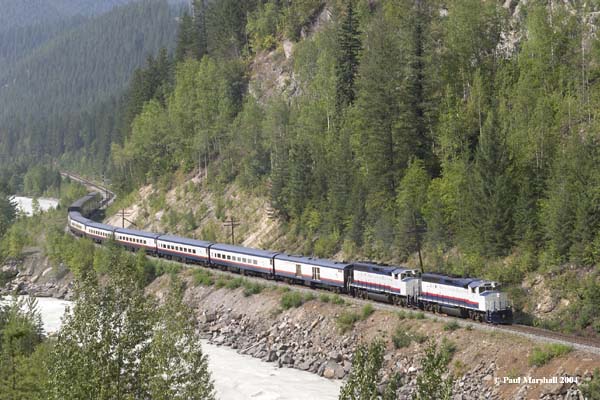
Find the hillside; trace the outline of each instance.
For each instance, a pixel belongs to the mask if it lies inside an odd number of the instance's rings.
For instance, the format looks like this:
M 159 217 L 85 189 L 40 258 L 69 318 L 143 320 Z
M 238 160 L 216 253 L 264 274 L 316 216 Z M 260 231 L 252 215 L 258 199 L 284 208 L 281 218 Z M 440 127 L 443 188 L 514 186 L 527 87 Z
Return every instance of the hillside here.
M 343 2 L 310 1 L 294 7 L 271 2 L 256 6 L 223 0 L 195 10 L 199 14 L 182 20 L 172 90 L 138 98 L 125 141 L 112 147 L 111 178 L 116 189 L 126 194 L 136 187 L 151 185 L 137 205 L 139 225 L 227 241 L 224 219 L 231 215 L 243 220 L 246 232 L 262 232 L 267 220 L 268 236 L 255 241 L 245 232 L 239 233 L 243 243 L 343 259 L 365 259 L 408 264 L 447 274 L 484 277 L 503 283 L 527 322 L 597 336 L 600 323 L 593 310 L 599 302 L 600 284 L 597 264 L 600 223 L 598 216 L 600 179 L 597 122 L 599 47 L 595 6 L 575 7 L 569 3 L 480 2 L 458 1 L 448 5 L 407 1 L 357 2 L 354 9 Z M 201 193 L 195 202 L 185 195 L 192 189 Z M 131 86 L 132 93 L 144 86 L 143 78 Z M 215 39 L 230 36 L 230 42 Z
M 111 140 L 118 140 L 119 103 L 135 69 L 144 65 L 149 55 L 157 53 L 160 48 L 170 49 L 174 46 L 179 8 L 174 8 L 165 0 L 146 0 L 139 2 L 94 2 L 95 6 L 88 8 L 86 2 L 53 2 L 56 6 L 70 15 L 78 14 L 82 9 L 87 9 L 86 16 L 66 17 L 55 23 L 49 20 L 39 24 L 0 31 L 0 154 L 9 159 L 36 159 L 63 156 L 84 150 L 84 154 L 103 154 L 106 158 Z

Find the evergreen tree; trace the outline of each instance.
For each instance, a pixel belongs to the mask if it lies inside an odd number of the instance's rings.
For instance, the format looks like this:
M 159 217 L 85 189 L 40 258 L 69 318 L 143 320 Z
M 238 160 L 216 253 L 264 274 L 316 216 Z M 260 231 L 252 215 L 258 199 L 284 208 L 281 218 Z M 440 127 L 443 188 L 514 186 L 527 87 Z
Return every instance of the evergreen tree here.
M 383 357 L 385 349 L 384 343 L 380 340 L 376 340 L 369 344 L 360 344 L 357 348 L 353 356 L 353 368 L 347 381 L 340 391 L 339 400 L 375 400 L 381 398 L 378 391 L 378 384 L 381 379 L 381 369 L 383 365 Z M 396 391 L 398 387 L 398 383 L 396 379 L 392 378 L 384 392 L 383 400 L 392 400 L 396 398 Z
M 355 98 L 355 86 L 354 82 L 358 71 L 359 59 L 358 59 L 361 46 L 358 21 L 353 9 L 353 0 L 346 0 L 346 12 L 340 25 L 338 36 L 339 50 L 336 65 L 336 108 L 338 115 L 347 107 L 353 103 Z
M 417 378 L 417 394 L 416 398 L 419 400 L 447 400 L 451 399 L 453 381 L 451 376 L 444 378 L 444 375 L 448 373 L 447 365 L 449 361 L 444 352 L 439 351 L 434 341 L 432 341 L 426 346 L 425 355 L 422 364 L 422 369 Z

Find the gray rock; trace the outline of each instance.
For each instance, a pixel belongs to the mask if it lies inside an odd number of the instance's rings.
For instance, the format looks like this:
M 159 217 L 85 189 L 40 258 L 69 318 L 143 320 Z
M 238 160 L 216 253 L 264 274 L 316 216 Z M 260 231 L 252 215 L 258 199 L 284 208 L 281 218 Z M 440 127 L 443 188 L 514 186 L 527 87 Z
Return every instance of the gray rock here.
M 328 362 L 324 364 L 323 372 L 322 376 L 326 378 L 331 379 L 335 378 L 340 379 L 344 377 L 345 376 L 345 372 L 342 366 L 335 362 L 330 360 L 331 361 L 326 361 Z
M 330 361 L 341 362 L 342 360 L 342 354 L 336 351 L 333 351 L 329 353 L 329 359 Z

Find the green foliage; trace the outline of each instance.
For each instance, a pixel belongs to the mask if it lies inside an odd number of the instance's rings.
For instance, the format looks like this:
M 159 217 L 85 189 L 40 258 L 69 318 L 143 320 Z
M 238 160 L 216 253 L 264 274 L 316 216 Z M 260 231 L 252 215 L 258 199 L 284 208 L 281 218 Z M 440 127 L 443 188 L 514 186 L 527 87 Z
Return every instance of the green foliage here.
M 43 331 L 41 317 L 37 308 L 37 302 L 34 297 L 24 301 L 15 297 L 8 305 L 0 306 L 0 399 L 45 399 L 48 394 L 47 390 L 48 372 L 44 363 L 48 347 L 42 343 L 43 338 Z
M 268 1 L 265 3 L 260 2 L 255 10 L 249 15 L 246 27 L 246 31 L 250 38 L 250 45 L 255 51 L 272 49 L 276 44 L 276 36 L 279 23 L 282 16 L 278 4 L 274 1 Z
M 433 339 L 426 347 L 424 357 L 422 361 L 422 369 L 417 378 L 417 394 L 416 398 L 422 400 L 435 400 L 450 399 L 452 394 L 452 389 L 453 381 L 451 376 L 445 379 L 443 377 L 447 372 L 447 366 L 449 359 L 443 350 L 439 351 Z
M 411 344 L 412 340 L 412 336 L 402 327 L 398 326 L 392 336 L 392 341 L 396 349 L 407 347 Z
M 461 327 L 459 323 L 455 321 L 451 321 L 447 323 L 445 323 L 443 328 L 445 331 L 449 331 L 452 332 L 460 328 Z
M 339 305 L 343 305 L 345 304 L 345 300 L 342 297 L 337 294 L 336 294 L 332 296 L 331 301 L 334 304 Z
M 581 390 L 584 398 L 591 400 L 600 400 L 600 369 L 596 368 L 593 373 L 593 377 L 592 377 L 591 381 L 585 383 L 581 385 Z
M 574 349 L 570 346 L 562 344 L 549 344 L 542 347 L 534 347 L 529 357 L 529 366 L 542 366 L 546 364 L 553 359 L 569 353 Z
M 408 329 L 404 326 L 398 325 L 392 335 L 392 341 L 396 349 L 401 348 L 408 347 L 413 341 L 420 344 L 425 342 L 428 338 L 427 335 L 422 334 L 418 332 Z
M 347 381 L 341 389 L 339 397 L 340 400 L 365 399 L 374 399 L 379 398 L 378 385 L 381 379 L 384 353 L 385 349 L 384 343 L 380 340 L 376 340 L 369 344 L 359 344 L 353 356 L 353 367 L 351 372 Z M 396 398 L 396 392 L 399 386 L 399 381 L 393 376 L 389 383 L 384 389 L 383 400 L 392 400 Z
M 331 296 L 323 293 L 319 295 L 319 301 L 324 302 L 322 303 L 327 303 L 331 302 Z
M 375 311 L 373 306 L 370 304 L 365 304 L 361 310 L 361 319 L 364 320 L 366 319 L 373 314 L 374 310 Z
M 176 12 L 164 1 L 126 2 L 122 1 L 92 2 L 87 0 L 72 7 L 82 12 L 68 13 L 57 20 L 51 17 L 57 10 L 50 11 L 50 15 L 38 24 L 1 31 L 0 54 L 6 55 L 5 48 L 19 48 L 17 52 L 10 50 L 8 57 L 0 56 L 0 81 L 15 83 L 6 87 L 0 96 L 0 121 L 10 134 L 0 148 L 0 153 L 6 162 L 24 158 L 32 165 L 58 160 L 91 171 L 104 171 L 112 143 L 121 140 L 122 119 L 125 108 L 122 93 L 135 69 L 142 66 L 148 55 L 156 52 L 162 47 L 172 47 L 176 32 Z M 38 192 L 45 184 L 33 167 L 26 182 L 26 188 Z M 18 8 L 29 8 L 23 2 Z M 54 101 L 38 101 L 41 97 Z M 124 6 L 115 8 L 116 3 Z M 98 13 L 89 10 L 103 11 Z
M 206 286 L 211 286 L 215 283 L 215 279 L 213 274 L 208 271 L 204 269 L 195 269 L 193 272 L 193 278 L 195 285 Z
M 136 259 L 118 252 L 110 254 L 109 272 L 99 285 L 97 275 L 89 273 L 77 282 L 75 306 L 71 314 L 67 314 L 52 354 L 50 376 L 51 398 L 61 399 L 134 397 L 138 395 L 158 399 L 214 399 L 214 390 L 207 366 L 207 360 L 200 347 L 192 310 L 183 304 L 181 283 L 173 279 L 169 293 L 162 307 L 144 293 L 145 280 L 140 265 L 143 255 Z
M 292 308 L 296 308 L 301 306 L 304 302 L 304 298 L 301 293 L 295 291 L 291 291 L 283 294 L 280 301 L 280 306 L 285 310 Z
M 336 323 L 341 333 L 345 333 L 349 331 L 353 328 L 355 323 L 361 320 L 361 315 L 353 311 L 344 310 L 336 319 Z

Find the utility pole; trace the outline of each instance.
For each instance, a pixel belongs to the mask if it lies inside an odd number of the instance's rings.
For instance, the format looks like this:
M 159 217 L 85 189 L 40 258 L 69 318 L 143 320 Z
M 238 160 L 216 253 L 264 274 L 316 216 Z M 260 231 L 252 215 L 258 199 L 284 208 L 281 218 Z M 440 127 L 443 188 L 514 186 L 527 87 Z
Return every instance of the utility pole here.
M 231 216 L 229 221 L 223 224 L 223 225 L 227 227 L 231 227 L 231 241 L 232 245 L 235 245 L 235 240 L 234 231 L 235 227 L 240 225 L 240 223 L 235 221 L 234 217 L 232 216 Z
M 132 221 L 126 218 L 126 216 L 130 216 L 131 214 L 132 213 L 127 213 L 126 214 L 125 209 L 122 209 L 120 213 L 122 221 L 122 228 L 126 228 L 124 227 L 125 221 L 126 221 L 132 225 L 136 227 L 138 226 Z

